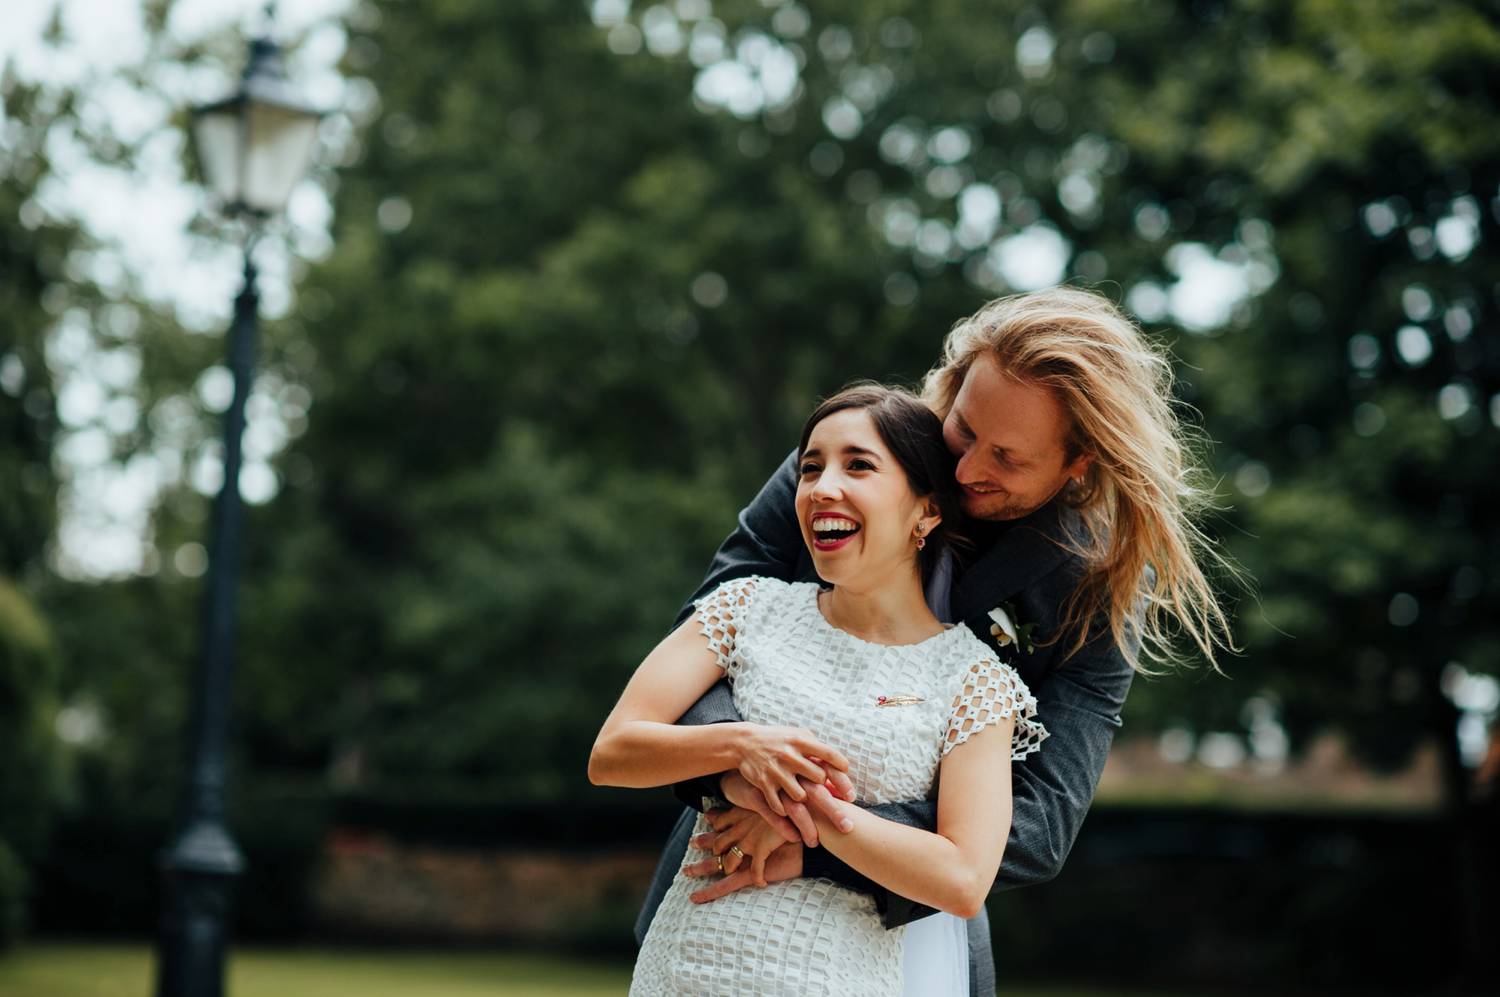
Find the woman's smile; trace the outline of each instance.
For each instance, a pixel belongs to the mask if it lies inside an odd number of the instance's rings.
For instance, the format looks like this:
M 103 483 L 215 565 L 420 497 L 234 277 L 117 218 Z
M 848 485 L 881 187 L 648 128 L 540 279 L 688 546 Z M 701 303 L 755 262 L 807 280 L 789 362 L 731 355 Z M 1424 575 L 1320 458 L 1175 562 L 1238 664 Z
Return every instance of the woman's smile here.
M 860 525 L 852 518 L 841 513 L 831 512 L 818 512 L 813 515 L 810 523 L 814 549 L 820 552 L 830 552 L 840 549 L 850 542 L 861 529 Z

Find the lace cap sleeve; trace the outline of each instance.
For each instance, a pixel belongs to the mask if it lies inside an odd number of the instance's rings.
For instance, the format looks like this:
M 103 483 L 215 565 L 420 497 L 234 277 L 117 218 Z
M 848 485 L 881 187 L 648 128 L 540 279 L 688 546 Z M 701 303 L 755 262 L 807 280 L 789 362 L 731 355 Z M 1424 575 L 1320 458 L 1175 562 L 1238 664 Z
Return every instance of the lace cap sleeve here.
M 1049 736 L 1044 726 L 1036 720 L 1037 701 L 1014 669 L 990 659 L 983 659 L 970 667 L 952 704 L 952 713 L 942 749 L 944 756 L 979 731 L 1010 717 L 1016 718 L 1011 745 L 1012 761 L 1018 761 L 1039 750 L 1042 741 Z
M 758 578 L 751 577 L 725 581 L 694 604 L 700 631 L 707 640 L 719 667 L 734 675 L 734 652 L 737 640 L 744 628 L 756 593 Z

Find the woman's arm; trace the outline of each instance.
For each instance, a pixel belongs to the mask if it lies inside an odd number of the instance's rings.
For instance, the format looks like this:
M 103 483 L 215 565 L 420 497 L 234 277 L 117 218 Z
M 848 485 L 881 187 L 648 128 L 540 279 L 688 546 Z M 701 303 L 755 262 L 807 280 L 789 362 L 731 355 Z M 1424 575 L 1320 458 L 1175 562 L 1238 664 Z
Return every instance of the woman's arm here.
M 700 727 L 675 727 L 673 721 L 724 674 L 712 649 L 690 616 L 658 645 L 638 667 L 602 727 L 591 753 L 587 772 L 593 784 L 640 788 L 665 785 L 738 765 L 732 746 L 737 724 L 718 724 Z
M 853 824 L 851 832 L 841 832 L 825 815 L 815 811 L 821 845 L 847 865 L 893 893 L 967 919 L 980 913 L 999 869 L 1011 823 L 1011 744 L 1015 720 L 1011 717 L 978 731 L 948 753 L 940 767 L 936 833 L 887 820 L 854 804 L 838 803 L 840 810 Z
M 638 788 L 661 786 L 712 773 L 736 769 L 765 792 L 787 792 L 800 801 L 806 794 L 798 782 L 799 775 L 821 783 L 825 776 L 822 762 L 846 772 L 849 762 L 837 749 L 820 742 L 804 729 L 737 722 L 688 727 L 674 724 L 677 717 L 723 675 L 717 654 L 697 625 L 697 617 L 690 617 L 651 652 L 638 668 L 600 731 L 590 756 L 588 774 L 593 784 Z
M 690 618 L 697 600 L 726 580 L 758 575 L 789 581 L 797 580 L 798 557 L 806 552 L 795 514 L 794 502 L 798 476 L 795 450 L 784 459 L 750 503 L 739 513 L 736 529 L 721 543 L 697 592 L 681 607 L 677 622 Z M 727 684 L 720 684 L 711 689 L 676 720 L 682 725 L 700 725 L 739 721 Z M 720 796 L 719 772 L 709 776 L 675 783 L 672 791 L 685 805 L 701 811 L 703 798 Z

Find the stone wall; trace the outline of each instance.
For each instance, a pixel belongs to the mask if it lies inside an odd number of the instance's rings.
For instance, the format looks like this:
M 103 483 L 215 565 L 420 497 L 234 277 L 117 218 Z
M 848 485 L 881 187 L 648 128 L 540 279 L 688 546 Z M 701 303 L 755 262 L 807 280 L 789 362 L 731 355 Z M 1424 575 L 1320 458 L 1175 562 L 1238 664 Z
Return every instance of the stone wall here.
M 503 849 L 410 843 L 370 830 L 336 829 L 328 836 L 324 862 L 313 886 L 313 921 L 324 934 L 476 941 L 595 942 L 606 945 L 629 945 L 628 928 L 654 868 L 658 853 L 639 849 L 607 853 L 508 847 Z

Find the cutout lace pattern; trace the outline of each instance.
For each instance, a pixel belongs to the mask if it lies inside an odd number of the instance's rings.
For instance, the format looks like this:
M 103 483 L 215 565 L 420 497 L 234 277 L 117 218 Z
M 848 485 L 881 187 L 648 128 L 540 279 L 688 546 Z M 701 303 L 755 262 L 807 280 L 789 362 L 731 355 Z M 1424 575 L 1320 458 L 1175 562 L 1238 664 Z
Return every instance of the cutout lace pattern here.
M 1016 719 L 1011 748 L 1012 761 L 1020 761 L 1038 750 L 1048 734 L 1044 726 L 1034 719 L 1037 713 L 1037 701 L 1012 668 L 988 659 L 971 666 L 959 691 L 952 701 L 952 716 L 946 734 L 942 751 L 943 756 L 981 730 L 1010 718 Z

